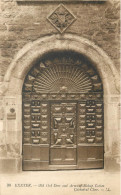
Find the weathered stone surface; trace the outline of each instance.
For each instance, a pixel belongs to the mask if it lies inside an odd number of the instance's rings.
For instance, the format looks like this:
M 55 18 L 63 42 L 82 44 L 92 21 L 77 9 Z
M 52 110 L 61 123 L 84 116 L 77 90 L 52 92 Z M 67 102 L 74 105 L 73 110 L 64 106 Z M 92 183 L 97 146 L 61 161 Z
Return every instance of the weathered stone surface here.
M 109 172 L 119 172 L 120 170 L 120 158 L 116 156 L 106 156 L 105 159 L 104 164 L 105 162 L 105 170 Z
M 8 29 L 7 28 L 5 24 L 0 24 L 0 31 L 4 31 Z
M 6 145 L 6 136 L 5 131 L 0 131 L 0 145 Z
M 21 143 L 21 132 L 19 131 L 10 131 L 6 132 L 6 143 L 8 144 L 12 144 Z
M 4 108 L 2 106 L 0 109 L 0 120 L 3 120 L 4 116 Z
M 21 163 L 22 165 L 21 160 L 21 158 L 13 158 L 15 159 L 9 158 L 5 158 L 7 159 L 0 159 L 0 172 L 3 173 L 12 173 L 19 172 L 21 169 Z
M 7 149 L 6 145 L 0 145 L 0 158 L 6 158 L 7 156 Z
M 7 144 L 7 157 L 13 158 L 20 157 L 20 144 L 16 143 L 14 144 Z
M 44 34 L 57 33 L 57 31 L 48 22 L 46 18 L 57 6 L 48 2 L 48 7 L 44 4 L 39 4 L 39 6 L 32 5 L 34 3 L 24 6 L 20 6 L 16 2 L 7 0 L 8 1 L 2 1 L 1 6 L 2 11 L 1 16 L 1 31 L 4 37 L 4 31 L 6 31 L 6 35 L 4 39 L 11 40 L 13 41 L 13 44 L 20 43 L 17 47 L 16 44 L 17 50 L 12 50 L 10 55 L 10 50 L 6 50 L 6 53 L 2 54 L 5 58 L 1 60 L 5 62 L 1 65 L 8 67 L 10 62 L 6 60 L 6 63 L 5 61 L 6 56 L 10 56 L 13 57 L 21 47 L 25 45 L 28 41 L 35 40 L 44 35 Z M 70 32 L 78 34 L 93 41 L 104 49 L 111 57 L 115 62 L 116 67 L 119 68 L 119 61 L 115 60 L 115 56 L 119 57 L 118 47 L 117 49 L 115 44 L 111 42 L 118 39 L 116 33 L 120 34 L 119 33 L 119 2 L 115 1 L 110 1 L 106 3 L 100 4 L 82 3 L 80 7 L 78 4 L 68 4 L 67 8 L 72 11 L 77 18 L 76 22 L 68 28 L 67 32 Z M 3 47 L 8 47 L 8 45 L 11 49 L 10 42 L 4 43 Z M 6 70 L 5 68 L 2 74 L 5 74 Z M 106 43 L 102 41 L 106 39 Z M 29 5 L 29 11 L 27 10 Z M 11 35 L 11 33 L 14 34 L 15 35 Z M 111 34 L 108 32 L 112 32 Z M 48 12 L 49 9 L 49 14 Z M 108 44 L 108 49 L 107 47 Z

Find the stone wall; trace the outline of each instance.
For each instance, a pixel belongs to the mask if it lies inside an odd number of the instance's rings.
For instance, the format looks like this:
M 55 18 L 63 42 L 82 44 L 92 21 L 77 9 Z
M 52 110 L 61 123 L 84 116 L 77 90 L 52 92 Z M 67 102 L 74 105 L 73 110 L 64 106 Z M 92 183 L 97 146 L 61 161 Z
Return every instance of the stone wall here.
M 44 3 L 36 2 L 17 2 L 14 0 L 1 0 L 0 31 L 0 47 L 1 51 L 0 64 L 0 81 L 2 85 L 2 83 L 4 76 L 10 64 L 16 57 L 18 52 L 27 44 L 47 35 L 50 36 L 54 34 L 58 34 L 58 31 L 51 24 L 47 19 L 48 15 L 52 13 L 60 3 L 54 2 L 55 3 L 48 2 Z M 119 0 L 110 1 L 102 2 L 86 2 L 64 3 L 67 9 L 71 11 L 76 18 L 76 21 L 68 28 L 64 34 L 69 33 L 73 35 L 77 35 L 85 38 L 91 41 L 101 48 L 106 52 L 110 59 L 112 59 L 117 70 L 119 70 L 119 45 Z M 0 169 L 4 171 L 8 170 L 12 171 L 21 169 L 21 147 L 20 140 L 22 140 L 20 128 L 17 132 L 15 125 L 20 126 L 21 121 L 21 117 L 18 119 L 19 123 L 18 123 L 13 120 L 6 122 L 7 114 L 11 107 L 19 110 L 20 107 L 21 97 L 19 102 L 19 96 L 15 96 L 18 98 L 9 97 L 10 94 L 8 90 L 8 95 L 5 99 L 4 96 L 0 96 L 0 155 L 2 160 L 0 162 Z M 117 134 L 113 133 L 116 136 L 114 144 L 111 142 L 112 138 L 108 141 L 112 146 L 114 152 L 112 161 L 114 166 L 116 161 L 119 165 L 119 162 L 117 156 L 119 152 L 115 152 L 115 148 L 119 147 L 119 143 L 115 143 L 118 138 L 119 132 Z M 114 93 L 115 105 L 115 110 L 116 114 L 114 118 L 115 118 L 118 124 L 119 115 L 117 105 L 118 95 Z M 107 74 L 110 68 L 105 66 L 103 72 Z M 11 92 L 13 91 L 14 85 L 11 85 Z M 110 160 L 110 156 L 108 161 L 106 161 L 107 165 Z M 115 127 L 114 120 L 112 121 L 114 127 Z M 113 82 L 109 78 L 108 82 Z M 107 114 L 111 111 L 107 109 Z M 110 133 L 108 128 L 107 135 Z M 112 83 L 112 91 L 114 86 Z M 10 129 L 11 125 L 14 129 Z M 110 147 L 106 150 L 110 151 Z M 7 159 L 10 159 L 9 164 Z M 25 63 L 22 61 L 22 65 Z M 19 158 L 19 161 L 15 160 Z M 21 113 L 18 111 L 19 115 Z M 34 52 L 34 49 L 31 51 Z M 112 79 L 112 75 L 110 78 Z M 114 110 L 114 108 L 110 109 Z
M 16 54 L 23 46 L 29 42 L 37 39 L 44 35 L 58 33 L 56 29 L 48 22 L 47 17 L 60 3 L 50 3 L 48 2 L 44 3 L 37 2 L 39 3 L 29 2 L 18 3 L 14 0 L 1 0 L 1 14 L 0 19 L 1 17 L 0 26 L 0 46 L 1 52 L 0 61 L 1 73 L 2 79 L 10 63 Z M 79 35 L 92 41 L 103 49 L 111 58 L 114 62 L 116 67 L 119 68 L 119 0 L 111 1 L 113 0 L 99 3 L 97 2 L 93 2 L 63 3 L 75 16 L 76 20 L 65 32 L 71 33 L 75 33 Z

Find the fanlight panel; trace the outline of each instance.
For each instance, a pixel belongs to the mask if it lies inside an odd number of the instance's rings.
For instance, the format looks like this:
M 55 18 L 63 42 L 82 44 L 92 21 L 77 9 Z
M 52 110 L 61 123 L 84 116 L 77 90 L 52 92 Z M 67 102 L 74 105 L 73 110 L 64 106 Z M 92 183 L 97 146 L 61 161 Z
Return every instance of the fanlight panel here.
M 53 66 L 39 73 L 36 79 L 33 84 L 33 90 L 35 90 L 35 92 L 40 93 L 47 92 L 45 93 L 56 92 L 87 92 L 91 90 L 92 88 L 92 83 L 90 78 L 82 71 L 79 68 L 75 67 L 61 65 L 59 66 Z
M 87 64 L 82 64 L 82 62 L 78 60 L 76 64 L 76 61 L 74 66 L 73 63 L 74 63 L 72 59 L 70 60 L 69 58 L 69 63 L 66 58 L 64 64 L 64 59 L 53 59 L 53 63 L 45 60 L 46 61 L 41 62 L 33 68 L 30 71 L 27 76 L 25 80 L 24 86 L 23 88 L 24 92 L 48 93 L 59 93 L 63 92 L 68 93 L 86 93 L 91 92 L 102 91 L 102 84 L 99 76 L 94 69 L 94 68 Z

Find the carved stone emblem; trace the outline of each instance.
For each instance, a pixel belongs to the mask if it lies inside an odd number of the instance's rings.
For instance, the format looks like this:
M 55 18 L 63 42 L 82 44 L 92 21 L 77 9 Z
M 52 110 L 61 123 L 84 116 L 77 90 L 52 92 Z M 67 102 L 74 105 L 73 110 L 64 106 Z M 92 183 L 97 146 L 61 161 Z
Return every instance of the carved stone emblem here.
M 50 14 L 48 18 L 47 18 L 52 25 L 61 33 L 63 33 L 76 19 L 74 15 L 62 4 L 60 4 L 53 12 L 52 14 L 51 12 L 51 16 Z

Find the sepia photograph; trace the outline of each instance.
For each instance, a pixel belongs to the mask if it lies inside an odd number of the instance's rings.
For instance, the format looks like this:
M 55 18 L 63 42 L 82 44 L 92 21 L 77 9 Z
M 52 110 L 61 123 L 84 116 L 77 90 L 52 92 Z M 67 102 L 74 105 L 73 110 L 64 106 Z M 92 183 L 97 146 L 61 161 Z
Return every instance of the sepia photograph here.
M 34 195 L 32 194 L 42 195 L 120 195 L 120 106 L 121 108 L 120 99 L 120 0 L 0 0 L 0 195 Z

